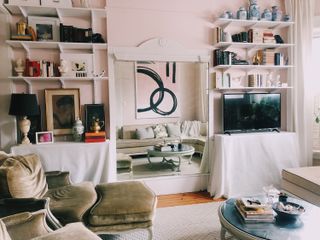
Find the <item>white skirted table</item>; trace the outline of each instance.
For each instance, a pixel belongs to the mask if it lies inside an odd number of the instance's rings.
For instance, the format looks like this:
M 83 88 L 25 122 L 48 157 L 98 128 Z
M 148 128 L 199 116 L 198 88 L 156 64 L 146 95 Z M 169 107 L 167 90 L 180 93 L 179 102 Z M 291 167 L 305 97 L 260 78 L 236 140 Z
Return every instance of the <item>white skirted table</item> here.
M 251 195 L 261 193 L 264 186 L 274 185 L 274 187 L 280 188 L 281 170 L 285 168 L 299 167 L 299 153 L 297 137 L 297 133 L 287 132 L 270 132 L 266 133 L 248 133 L 227 135 L 219 134 L 215 135 L 214 140 L 210 142 L 213 146 L 209 148 L 212 149 L 210 156 L 213 156 L 210 172 L 211 172 L 208 186 L 208 190 L 214 198 L 219 198 L 223 196 L 228 198 L 246 195 Z
M 108 182 L 108 175 L 109 167 L 108 169 L 109 149 L 109 141 L 98 143 L 87 143 L 65 142 L 59 142 L 51 144 L 27 145 L 23 145 L 13 146 L 10 151 L 14 154 L 21 155 L 33 153 L 38 154 L 40 158 L 45 171 L 69 171 L 73 183 L 77 183 L 85 181 L 91 181 L 96 184 L 106 182 Z

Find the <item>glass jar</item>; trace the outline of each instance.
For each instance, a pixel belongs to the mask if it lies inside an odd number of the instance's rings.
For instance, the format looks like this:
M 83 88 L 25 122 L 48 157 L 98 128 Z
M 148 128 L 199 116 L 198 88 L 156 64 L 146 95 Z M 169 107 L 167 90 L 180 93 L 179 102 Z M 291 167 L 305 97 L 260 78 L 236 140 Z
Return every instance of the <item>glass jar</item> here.
M 246 20 L 247 18 L 247 12 L 245 8 L 244 7 L 240 7 L 238 11 L 237 12 L 237 18 L 241 20 Z

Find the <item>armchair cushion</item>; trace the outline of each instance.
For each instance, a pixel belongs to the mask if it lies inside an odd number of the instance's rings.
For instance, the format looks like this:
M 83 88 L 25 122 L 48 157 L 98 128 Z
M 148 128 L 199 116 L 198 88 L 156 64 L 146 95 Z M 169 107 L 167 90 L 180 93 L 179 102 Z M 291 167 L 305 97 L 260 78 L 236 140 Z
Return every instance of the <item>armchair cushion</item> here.
M 49 172 L 45 172 L 46 179 L 48 186 L 49 189 L 65 186 L 69 185 L 71 184 L 70 179 L 69 172 L 53 171 Z
M 23 156 L 13 156 L 1 159 L 0 172 L 0 198 L 42 198 L 48 189 L 46 180 L 42 166 L 40 160 L 38 156 L 34 154 L 31 154 Z
M 82 183 L 76 184 L 57 188 L 49 189 L 45 196 L 50 198 L 50 209 L 62 224 L 65 224 L 73 222 L 83 222 L 83 218 L 88 209 L 91 208 L 97 199 L 97 195 L 93 183 L 89 182 L 84 182 Z
M 0 220 L 0 239 L 5 240 L 11 240 L 11 239 L 7 231 L 5 224 Z

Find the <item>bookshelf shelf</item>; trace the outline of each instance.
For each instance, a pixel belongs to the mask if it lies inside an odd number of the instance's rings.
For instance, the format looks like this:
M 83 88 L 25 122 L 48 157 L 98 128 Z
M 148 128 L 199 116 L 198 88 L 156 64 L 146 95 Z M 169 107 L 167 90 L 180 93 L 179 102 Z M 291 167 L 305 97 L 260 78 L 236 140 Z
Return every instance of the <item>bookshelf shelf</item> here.
M 232 68 L 233 69 L 237 69 L 241 70 L 241 69 L 249 71 L 256 69 L 259 70 L 259 69 L 261 70 L 265 69 L 266 70 L 276 70 L 289 69 L 295 67 L 292 65 L 218 65 L 213 67 L 214 70 L 221 70 L 225 71 Z
M 89 18 L 94 14 L 101 17 L 106 17 L 106 9 L 101 8 L 76 8 L 78 7 L 66 8 L 49 7 L 41 6 L 28 6 L 18 5 L 8 4 L 4 4 L 4 7 L 8 10 L 11 15 L 23 15 L 24 17 L 31 16 L 35 16 L 58 17 L 70 17 L 85 18 Z
M 269 21 L 249 20 L 230 19 L 222 18 L 217 18 L 214 22 L 213 24 L 216 26 L 220 26 L 225 28 L 225 27 L 233 25 L 231 26 L 233 26 L 249 28 L 261 28 L 278 29 L 288 27 L 293 25 L 294 23 L 295 22 L 273 21 Z
M 230 88 L 224 87 L 220 87 L 222 88 L 215 88 L 210 90 L 215 91 L 225 92 L 232 91 L 241 91 L 239 92 L 247 91 L 245 92 L 252 91 L 274 91 L 281 90 L 294 89 L 291 87 L 228 87 Z
M 11 40 L 7 40 L 6 43 L 12 47 L 15 48 L 25 48 L 26 50 L 35 49 L 60 49 L 61 51 L 66 50 L 93 50 L 97 49 L 106 50 L 107 48 L 107 44 L 105 43 L 86 43 L 66 42 L 55 42 L 27 41 Z
M 252 49 L 259 49 L 276 48 L 286 48 L 293 47 L 296 45 L 289 43 L 280 44 L 274 43 L 275 44 L 263 43 L 256 43 L 238 42 L 219 42 L 213 45 L 216 48 L 221 48 L 225 49 L 229 48 L 233 48 Z

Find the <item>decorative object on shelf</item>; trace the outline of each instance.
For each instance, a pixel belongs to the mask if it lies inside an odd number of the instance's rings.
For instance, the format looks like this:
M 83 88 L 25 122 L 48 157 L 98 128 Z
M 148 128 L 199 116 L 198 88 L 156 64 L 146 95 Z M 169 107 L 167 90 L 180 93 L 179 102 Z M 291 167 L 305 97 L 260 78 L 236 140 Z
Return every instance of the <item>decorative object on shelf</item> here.
M 231 75 L 230 73 L 223 73 L 222 80 L 222 87 L 225 88 L 230 88 L 231 86 L 231 78 L 232 80 Z
M 291 16 L 287 14 L 286 13 L 283 17 L 283 21 L 287 22 L 291 21 Z
M 60 23 L 59 18 L 48 17 L 28 16 L 28 25 L 32 27 L 35 30 L 38 42 L 39 41 L 48 41 L 59 42 L 60 38 L 60 34 L 59 27 Z
M 32 61 L 28 59 L 26 59 L 25 76 L 35 77 L 39 77 L 41 75 L 40 62 L 41 61 Z
M 31 36 L 31 40 L 34 41 L 38 40 L 37 39 L 37 35 L 34 29 L 30 26 L 28 26 L 27 30 L 29 35 Z
M 93 122 L 97 119 L 100 119 L 98 120 L 104 123 L 104 124 L 100 124 L 100 131 L 105 131 L 105 120 L 104 104 L 86 104 L 84 105 L 85 113 L 85 128 L 86 132 L 93 131 L 92 129 L 91 131 L 91 127 L 97 123 Z
M 272 6 L 272 21 L 281 21 L 282 19 L 282 12 L 283 11 L 279 10 L 278 6 Z
M 41 6 L 52 7 L 57 7 L 68 8 L 72 8 L 72 1 L 70 0 L 41 0 Z
M 102 126 L 103 128 L 105 124 L 103 120 L 102 122 L 99 118 L 92 117 L 92 124 L 90 128 L 90 130 L 96 133 L 100 132 L 102 128 Z
M 47 130 L 53 131 L 54 135 L 72 134 L 72 128 L 74 123 L 74 119 L 79 118 L 80 114 L 80 93 L 79 89 L 75 89 L 69 88 L 71 89 L 45 89 L 45 96 L 46 116 Z
M 58 68 L 60 73 L 62 77 L 66 76 L 69 71 L 68 62 L 66 60 L 62 59 L 60 61 L 60 66 Z
M 92 66 L 93 60 L 93 54 L 89 54 L 71 53 L 61 53 L 60 55 L 61 59 L 65 60 L 67 62 L 66 67 L 67 69 L 68 67 L 68 72 L 65 73 L 65 76 L 76 77 L 90 77 L 92 76 L 93 68 L 93 64 Z
M 246 20 L 247 18 L 247 12 L 245 8 L 246 7 L 240 7 L 238 11 L 237 12 L 237 18 L 241 20 Z
M 9 115 L 14 115 L 15 117 L 16 115 L 19 120 L 18 126 L 23 135 L 23 138 L 21 142 L 23 144 L 30 144 L 30 141 L 28 137 L 28 133 L 30 129 L 31 123 L 31 121 L 26 117 L 29 116 L 34 116 L 39 115 L 39 109 L 36 96 L 35 94 L 26 94 L 22 93 L 24 94 L 12 94 L 11 97 L 10 107 L 9 111 Z
M 105 41 L 100 33 L 94 33 L 92 36 L 92 42 L 95 43 L 105 43 Z
M 77 118 L 74 123 L 73 127 L 72 128 L 73 137 L 74 141 L 79 142 L 81 142 L 83 139 L 84 127 L 81 120 L 78 118 Z
M 226 11 L 227 15 L 228 13 L 228 18 L 231 19 L 235 18 L 233 16 L 233 12 L 231 11 Z
M 19 57 L 16 61 L 16 67 L 14 68 L 17 74 L 17 76 L 22 77 L 25 70 L 25 65 L 24 67 L 23 60 L 20 58 Z
M 52 131 L 45 131 L 43 132 L 36 132 L 36 144 L 45 144 L 52 143 L 54 142 L 54 138 L 53 133 Z
M 26 20 L 24 19 L 20 19 L 16 24 L 16 33 L 15 35 L 11 35 L 11 39 L 14 40 L 28 41 L 32 40 L 32 36 L 29 34 Z
M 272 21 L 272 13 L 270 9 L 264 9 L 264 13 L 263 11 L 261 20 L 270 21 Z
M 260 8 L 257 3 L 257 0 L 250 0 L 249 13 L 249 19 L 252 20 L 260 20 Z
M 223 32 L 223 38 L 224 42 L 232 42 L 232 37 L 230 33 L 228 32 Z
M 17 31 L 17 35 L 26 35 L 27 26 L 27 22 L 23 19 L 19 20 L 16 24 Z
M 221 14 L 220 17 L 221 18 L 228 19 L 229 18 L 229 14 L 226 12 L 225 12 Z
M 95 77 L 101 77 L 101 78 L 105 76 L 105 70 L 101 70 L 103 71 L 99 74 L 94 74 L 94 72 L 92 72 L 92 76 Z

